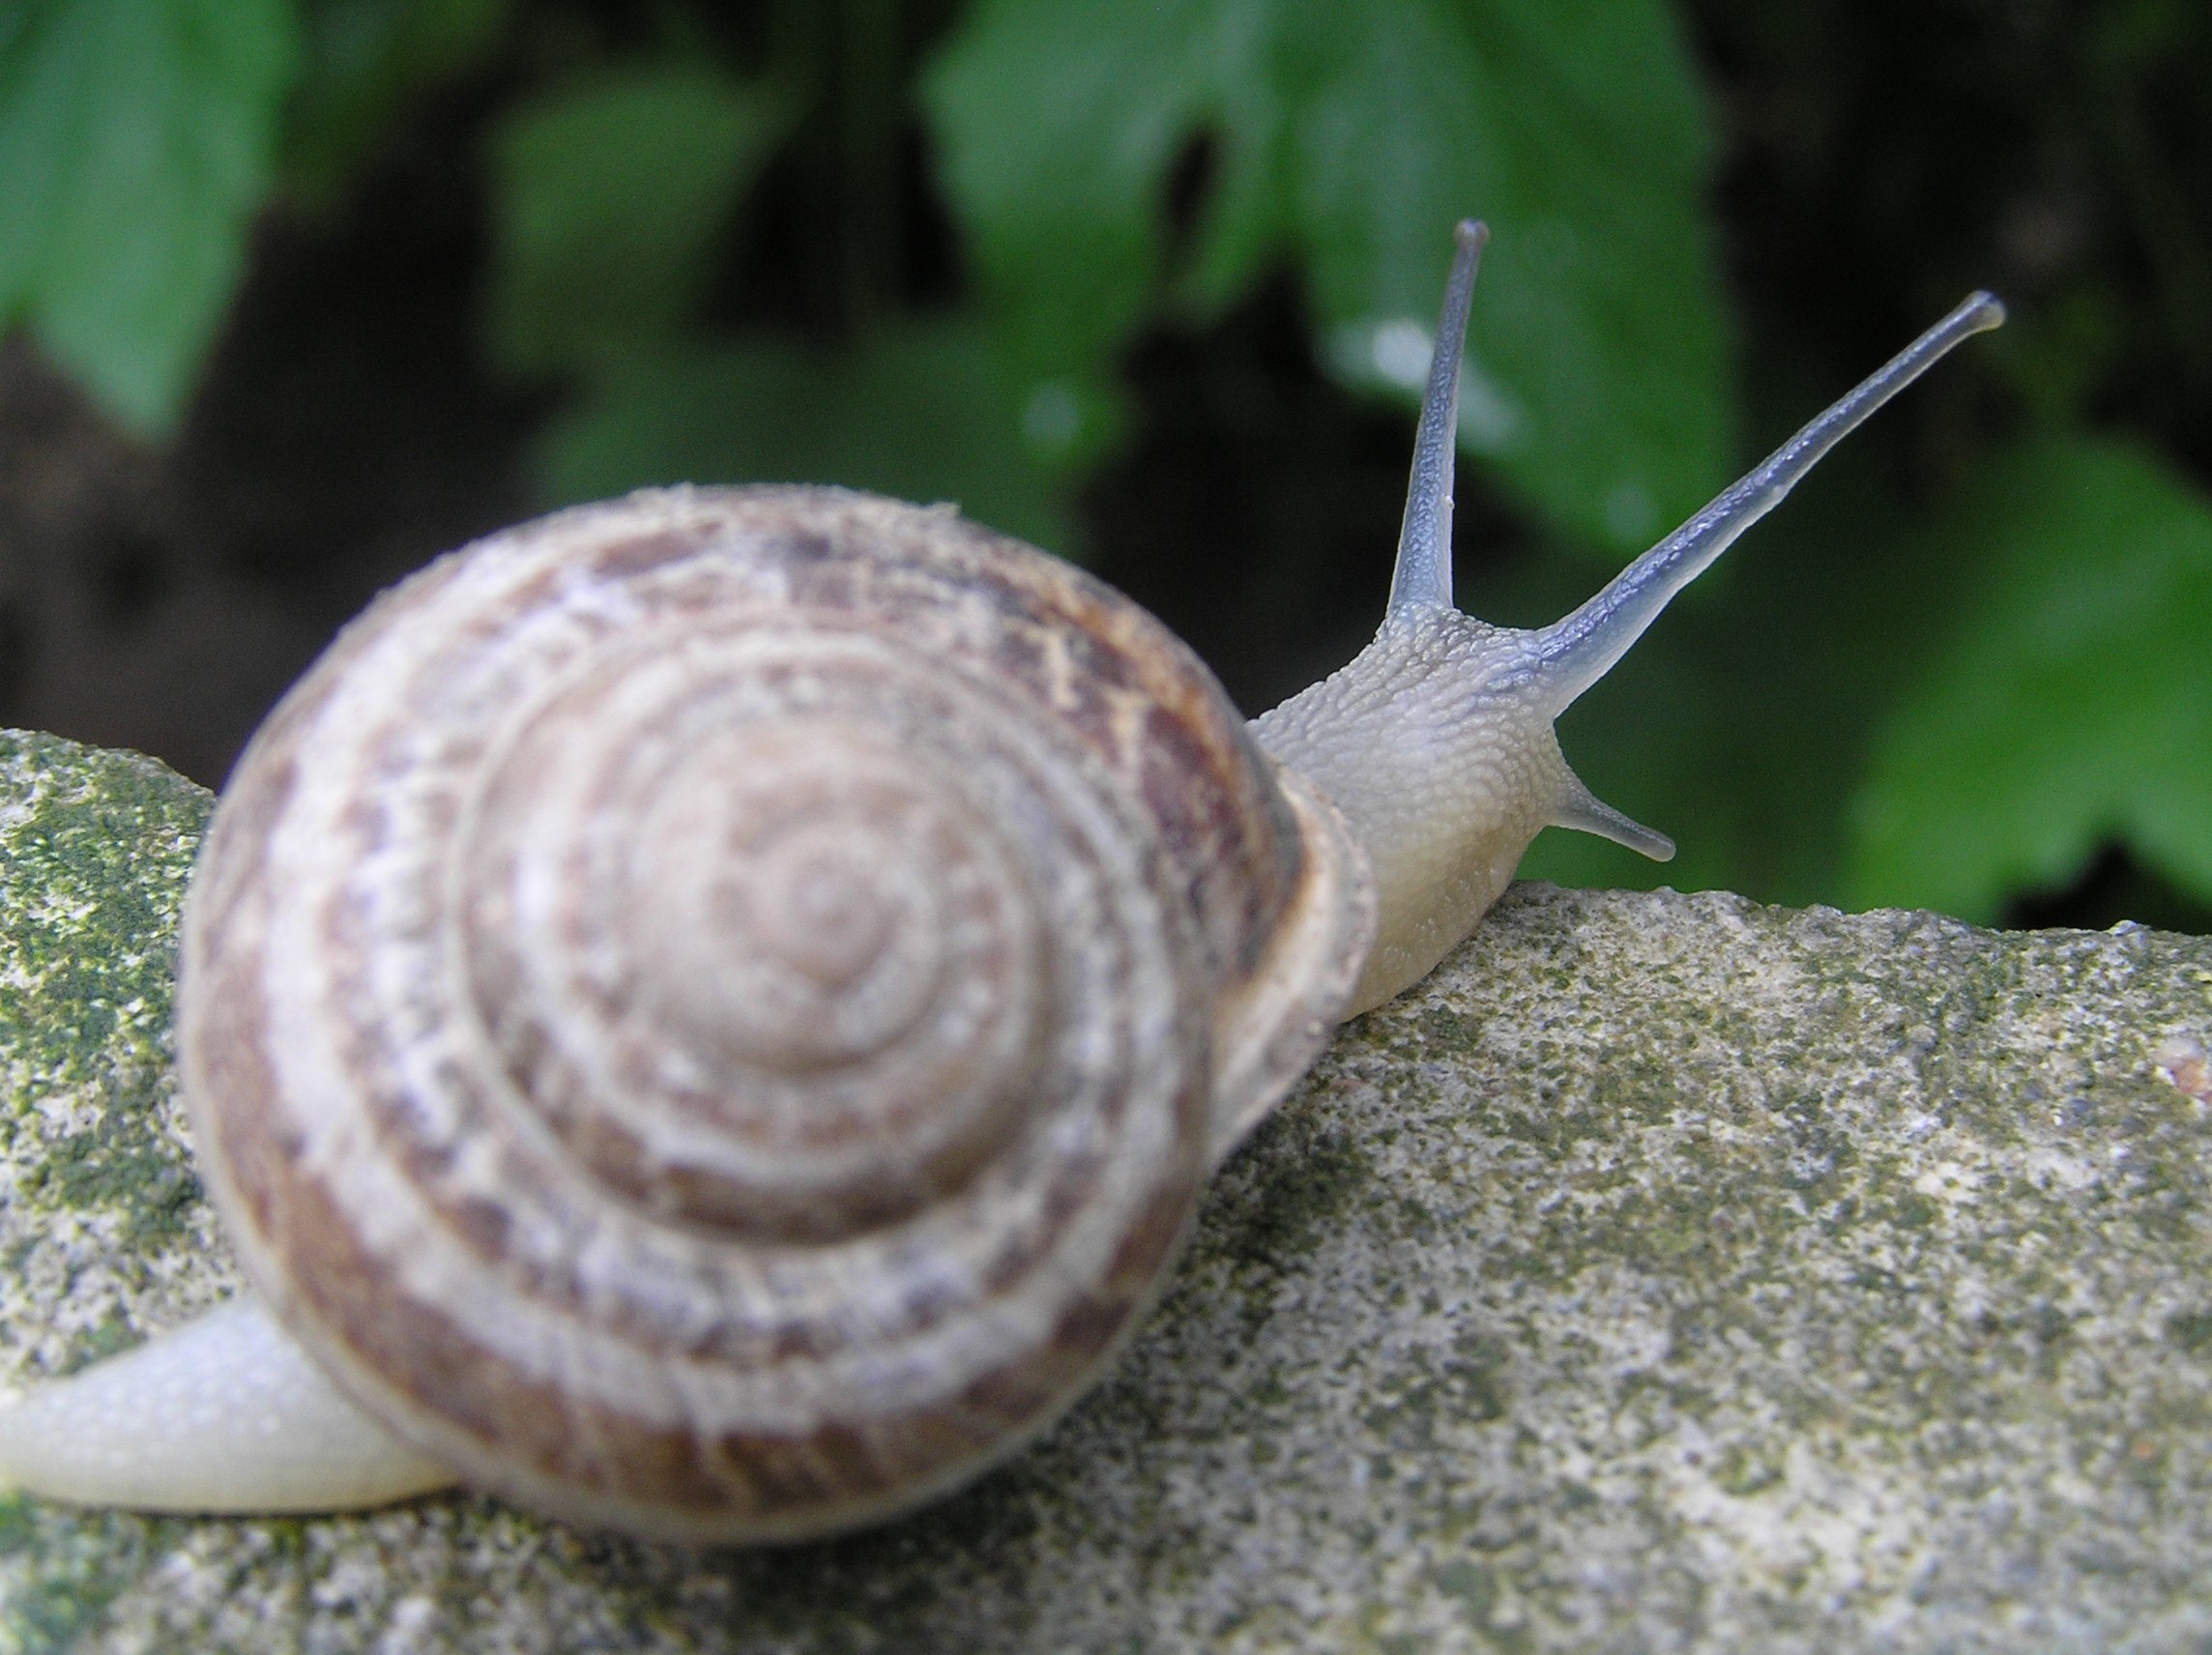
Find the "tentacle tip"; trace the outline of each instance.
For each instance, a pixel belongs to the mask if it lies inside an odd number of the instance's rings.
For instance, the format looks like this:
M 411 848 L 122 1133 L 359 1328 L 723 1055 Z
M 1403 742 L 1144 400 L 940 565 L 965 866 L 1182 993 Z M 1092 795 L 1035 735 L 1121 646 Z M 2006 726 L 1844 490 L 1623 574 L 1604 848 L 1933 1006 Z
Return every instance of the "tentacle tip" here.
M 1454 236 L 1456 247 L 1478 252 L 1484 248 L 1490 237 L 1490 231 L 1486 221 L 1475 218 L 1462 219 L 1456 226 Z
M 2008 317 L 2008 311 L 2002 301 L 1987 290 L 1975 290 L 1963 304 L 1961 308 L 1969 331 L 1978 333 L 1993 330 L 2004 324 Z
M 1671 837 L 1640 823 L 1597 798 L 1571 771 L 1551 820 L 1552 825 L 1601 836 L 1661 863 L 1673 859 L 1676 847 Z

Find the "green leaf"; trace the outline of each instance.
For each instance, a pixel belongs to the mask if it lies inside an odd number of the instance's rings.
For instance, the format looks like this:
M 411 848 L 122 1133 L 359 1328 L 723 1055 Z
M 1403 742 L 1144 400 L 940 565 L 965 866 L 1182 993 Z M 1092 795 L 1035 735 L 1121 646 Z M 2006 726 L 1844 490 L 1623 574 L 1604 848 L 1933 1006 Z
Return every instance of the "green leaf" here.
M 246 237 L 269 178 L 276 117 L 294 61 L 294 19 L 285 0 L 35 0 L 0 41 L 0 327 L 27 321 L 52 354 L 131 425 L 157 433 L 173 424 L 226 307 L 242 268 Z
M 1026 377 L 1038 386 L 1057 386 L 1079 406 L 1101 400 L 1116 352 L 1156 308 L 1161 249 L 1159 189 L 1179 150 L 1209 119 L 1224 129 L 1222 220 L 1240 226 L 1248 247 L 1274 233 L 1280 190 L 1254 171 L 1269 163 L 1263 133 L 1272 123 L 1266 8 L 1241 19 L 1209 4 L 1121 5 L 1110 0 L 1045 0 L 1039 4 L 984 4 L 924 76 L 923 95 L 941 148 L 941 172 L 999 306 L 1010 350 Z M 1066 440 L 1073 453 L 1096 446 L 1097 430 L 1078 428 Z M 1239 93 L 1257 100 L 1259 107 L 1239 107 Z
M 655 483 L 780 481 L 836 483 L 917 501 L 954 501 L 973 518 L 1050 548 L 1068 545 L 1066 523 L 1049 475 L 1030 459 L 1018 432 L 1020 414 L 988 336 L 973 325 L 940 322 L 886 332 L 866 347 L 832 353 L 779 340 L 704 341 L 611 363 L 579 407 L 551 429 L 542 447 L 542 485 L 553 500 L 586 501 Z
M 516 372 L 549 372 L 583 366 L 637 344 L 669 338 L 690 316 L 730 214 L 791 124 L 792 102 L 770 88 L 742 84 L 702 61 L 628 67 L 530 101 L 509 111 L 492 139 L 495 241 L 490 317 L 493 347 L 501 363 Z
M 1950 633 L 1881 732 L 1856 817 L 1851 892 L 1857 902 L 1931 906 L 1973 919 L 1994 918 L 2009 894 L 2066 884 L 2105 840 L 2115 837 L 2197 897 L 2212 896 L 2212 693 L 2206 689 L 2206 637 L 2212 637 L 2212 505 L 2160 460 L 2126 444 L 2073 435 L 2028 441 L 1991 465 L 1929 529 L 1921 542 L 1926 557 L 1963 560 L 1976 576 Z
M 284 138 L 283 167 L 288 189 L 312 199 L 329 200 L 374 151 L 411 102 L 427 89 L 482 60 L 499 41 L 512 10 L 512 0 L 304 0 L 301 72 Z
M 1295 256 L 1307 272 L 1325 361 L 1349 383 L 1417 395 L 1457 218 L 1481 215 L 1496 230 L 1476 305 L 1461 435 L 1555 525 L 1616 550 L 1636 547 L 1699 507 L 1723 479 L 1732 421 L 1719 278 L 1703 201 L 1713 145 L 1686 54 L 1663 0 L 1581 0 L 1533 8 L 1500 0 L 1381 0 L 1355 7 L 1317 0 L 986 0 L 924 80 L 948 189 L 1026 379 L 1095 407 L 1121 346 L 1172 296 L 1207 315 L 1249 289 L 1271 258 Z M 1201 137 L 1209 140 L 1214 172 L 1185 259 L 1172 270 L 1164 187 L 1181 156 Z

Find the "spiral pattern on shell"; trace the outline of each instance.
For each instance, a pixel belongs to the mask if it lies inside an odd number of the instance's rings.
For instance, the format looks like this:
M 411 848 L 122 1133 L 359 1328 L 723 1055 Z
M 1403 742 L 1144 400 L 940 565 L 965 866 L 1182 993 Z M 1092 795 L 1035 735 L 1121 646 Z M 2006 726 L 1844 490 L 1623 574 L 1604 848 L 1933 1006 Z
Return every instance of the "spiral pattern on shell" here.
M 384 597 L 334 646 L 257 736 L 224 797 L 189 906 L 179 1010 L 185 1081 L 205 1165 L 253 1284 L 356 1399 L 471 1480 L 561 1514 L 678 1538 L 776 1538 L 822 1532 L 918 1500 L 967 1476 L 1047 1424 L 1133 1324 L 1172 1259 L 1222 1134 L 1212 1089 L 1229 1006 L 1267 969 L 1314 871 L 1299 822 L 1212 680 L 1155 622 L 1092 580 L 951 514 L 828 489 L 653 492 L 523 525 L 448 558 Z

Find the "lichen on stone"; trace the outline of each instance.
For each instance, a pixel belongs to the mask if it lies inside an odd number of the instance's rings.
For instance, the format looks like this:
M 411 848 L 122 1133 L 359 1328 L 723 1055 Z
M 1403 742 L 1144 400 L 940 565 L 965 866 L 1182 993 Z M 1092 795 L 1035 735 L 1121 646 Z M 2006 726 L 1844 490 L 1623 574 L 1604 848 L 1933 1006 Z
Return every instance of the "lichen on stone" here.
M 1994 935 L 1929 915 L 1777 911 L 1723 895 L 1592 893 L 1523 886 L 1432 979 L 1348 1029 L 1300 1091 L 1222 1172 L 1161 1307 L 1121 1364 L 1048 1438 L 969 1491 L 911 1520 L 839 1542 L 769 1552 L 690 1552 L 584 1534 L 464 1495 L 358 1516 L 266 1524 L 87 1514 L 22 1498 L 0 1503 L 0 1650 L 1275 1651 L 2183 1651 L 2212 1639 L 2212 1121 L 2185 1056 L 2212 1045 L 2212 942 L 2143 931 Z M 236 1285 L 188 1161 L 166 1060 L 168 950 L 206 796 L 142 759 L 0 737 L 0 1379 L 23 1384 L 186 1317 Z
M 0 732 L 0 1333 L 25 1376 L 68 1372 L 207 1303 L 230 1285 L 196 1262 L 217 1249 L 212 1221 L 192 1174 L 172 1072 L 169 1027 L 176 917 L 210 804 L 207 794 L 153 761 L 130 754 L 96 754 L 50 737 Z

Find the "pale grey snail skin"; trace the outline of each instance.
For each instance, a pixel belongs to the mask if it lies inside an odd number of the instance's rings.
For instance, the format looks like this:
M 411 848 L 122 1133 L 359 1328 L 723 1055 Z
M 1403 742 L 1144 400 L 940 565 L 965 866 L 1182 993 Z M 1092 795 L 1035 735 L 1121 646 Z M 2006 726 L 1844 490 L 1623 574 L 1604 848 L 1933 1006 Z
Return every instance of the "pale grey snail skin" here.
M 665 491 L 555 516 L 458 553 L 379 600 L 273 714 L 225 795 L 189 901 L 179 1002 L 183 1079 L 207 1178 L 257 1295 L 0 1411 L 0 1483 L 86 1503 L 207 1512 L 354 1509 L 464 1479 L 573 1520 L 681 1540 L 783 1540 L 867 1524 L 964 1482 L 1055 1419 L 1142 1319 L 1209 1172 L 1301 1074 L 1339 1020 L 1415 982 L 1474 926 L 1543 826 L 1595 830 L 1661 858 L 1673 846 L 1598 802 L 1564 765 L 1551 726 L 1680 590 L 1858 421 L 2002 309 L 1979 293 L 1568 618 L 1533 632 L 1490 627 L 1452 607 L 1449 540 L 1458 363 L 1482 229 L 1460 226 L 1386 619 L 1351 665 L 1243 728 L 1196 659 L 1124 598 L 950 513 L 827 490 Z
M 1353 1002 L 1354 1013 L 1383 1002 L 1418 980 L 1463 939 L 1503 890 L 1528 845 L 1548 825 L 1597 833 L 1661 861 L 1674 856 L 1673 841 L 1604 804 L 1568 769 L 1554 735 L 1554 720 L 1621 657 L 1669 601 L 1783 497 L 1837 442 L 1964 338 L 2001 324 L 2005 312 L 1990 294 L 1976 293 L 1577 609 L 1552 625 L 1528 631 L 1490 626 L 1453 604 L 1449 535 L 1459 355 L 1482 228 L 1463 223 L 1416 442 L 1413 473 L 1385 618 L 1375 641 L 1349 665 L 1255 720 L 1254 731 L 1272 756 L 1314 781 L 1340 807 L 1370 857 L 1380 889 L 1380 935 Z

